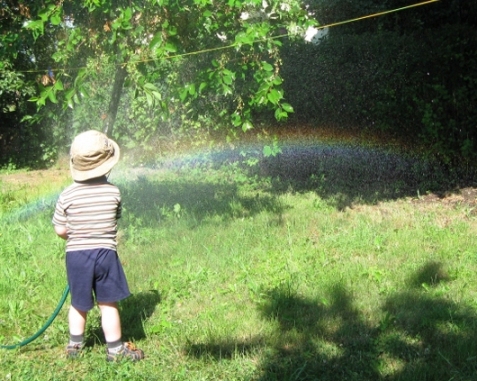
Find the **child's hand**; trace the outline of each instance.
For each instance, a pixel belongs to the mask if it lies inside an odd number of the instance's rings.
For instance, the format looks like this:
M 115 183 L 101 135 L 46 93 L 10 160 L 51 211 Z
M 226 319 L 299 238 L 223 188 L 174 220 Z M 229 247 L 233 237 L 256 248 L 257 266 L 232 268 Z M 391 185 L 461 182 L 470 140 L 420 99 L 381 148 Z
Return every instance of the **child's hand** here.
M 56 225 L 54 227 L 56 234 L 60 237 L 65 240 L 68 238 L 67 233 L 67 231 L 66 226 Z

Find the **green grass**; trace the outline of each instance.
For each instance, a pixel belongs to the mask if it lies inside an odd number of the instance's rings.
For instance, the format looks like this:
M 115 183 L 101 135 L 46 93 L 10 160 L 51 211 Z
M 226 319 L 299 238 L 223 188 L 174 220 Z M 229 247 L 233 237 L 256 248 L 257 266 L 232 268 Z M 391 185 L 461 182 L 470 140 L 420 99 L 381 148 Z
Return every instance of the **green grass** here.
M 330 181 L 315 173 L 304 182 L 296 183 L 282 176 L 260 177 L 238 165 L 183 167 L 166 170 L 116 170 L 110 179 L 122 189 L 124 206 L 119 251 L 134 296 L 121 303 L 124 339 L 133 341 L 146 352 L 146 360 L 136 363 L 106 364 L 98 311 L 91 313 L 87 330 L 88 346 L 81 360 L 66 361 L 63 352 L 68 336 L 66 306 L 44 335 L 21 349 L 0 351 L 0 379 L 23 380 L 323 380 L 477 380 L 476 217 L 468 203 L 434 201 L 402 195 L 400 178 L 386 184 L 385 189 L 364 187 L 346 188 L 338 169 Z M 54 202 L 37 196 L 45 191 L 44 181 L 36 182 L 22 205 L 18 201 L 0 221 L 0 344 L 13 344 L 33 334 L 48 318 L 56 306 L 65 285 L 63 242 L 55 236 L 50 222 Z M 15 215 L 10 212 L 30 205 L 31 213 Z M 4 211 L 8 191 L 3 186 L 0 199 Z

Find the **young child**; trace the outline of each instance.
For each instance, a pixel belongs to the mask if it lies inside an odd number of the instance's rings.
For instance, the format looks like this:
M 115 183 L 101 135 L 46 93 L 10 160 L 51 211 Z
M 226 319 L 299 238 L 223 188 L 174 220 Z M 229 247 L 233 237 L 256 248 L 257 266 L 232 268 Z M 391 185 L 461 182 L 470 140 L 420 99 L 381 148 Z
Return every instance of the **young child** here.
M 107 181 L 107 176 L 119 159 L 120 153 L 119 146 L 100 131 L 89 130 L 76 136 L 72 144 L 70 154 L 70 170 L 74 183 L 65 189 L 59 196 L 52 221 L 57 235 L 66 240 L 66 267 L 71 296 L 71 304 L 68 316 L 70 335 L 70 341 L 66 348 L 67 356 L 73 358 L 78 356 L 84 346 L 84 334 L 88 311 L 94 307 L 93 293 L 101 313 L 101 323 L 107 345 L 107 361 L 113 361 L 124 357 L 136 361 L 144 358 L 143 351 L 136 348 L 132 343 L 122 342 L 121 325 L 117 302 L 128 297 L 130 293 L 125 275 L 117 254 L 117 220 L 121 214 L 121 201 L 119 189 Z

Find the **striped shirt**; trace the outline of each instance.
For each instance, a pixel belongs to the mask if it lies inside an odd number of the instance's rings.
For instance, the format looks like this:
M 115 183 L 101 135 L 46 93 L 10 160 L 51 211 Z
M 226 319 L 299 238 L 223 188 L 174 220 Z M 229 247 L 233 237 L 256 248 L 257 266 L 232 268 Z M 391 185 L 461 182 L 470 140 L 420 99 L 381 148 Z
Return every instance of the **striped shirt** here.
M 114 185 L 107 182 L 105 177 L 100 181 L 96 180 L 92 182 L 75 183 L 66 188 L 60 195 L 56 205 L 54 215 L 52 221 L 54 225 L 62 226 L 66 226 L 67 232 L 67 236 L 66 251 L 71 251 L 101 248 L 105 248 L 116 250 L 117 244 L 117 220 L 121 215 L 121 199 L 119 189 Z

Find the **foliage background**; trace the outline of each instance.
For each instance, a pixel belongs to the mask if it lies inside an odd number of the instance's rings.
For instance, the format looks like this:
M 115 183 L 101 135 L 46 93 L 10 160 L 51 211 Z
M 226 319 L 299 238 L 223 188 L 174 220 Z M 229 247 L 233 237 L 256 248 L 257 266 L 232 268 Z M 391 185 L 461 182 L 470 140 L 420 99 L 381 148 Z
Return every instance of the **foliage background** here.
M 318 46 L 297 38 L 313 22 L 324 25 L 410 5 L 409 1 L 331 0 L 268 2 L 264 9 L 261 1 L 227 1 L 215 9 L 210 1 L 198 0 L 178 3 L 162 1 L 143 11 L 142 2 L 117 3 L 116 7 L 109 1 L 64 2 L 61 9 L 52 2 L 3 1 L 0 22 L 0 166 L 41 167 L 51 165 L 78 131 L 92 128 L 106 130 L 125 147 L 151 151 L 157 142 L 187 137 L 195 142 L 220 130 L 231 139 L 255 126 L 288 128 L 292 125 L 322 126 L 388 134 L 419 146 L 423 154 L 435 157 L 447 165 L 472 165 L 476 157 L 476 87 L 477 5 L 473 2 L 449 0 L 333 27 Z M 245 11 L 259 16 L 244 22 L 240 16 Z M 64 26 L 75 16 L 75 29 Z M 116 108 L 112 98 L 119 96 Z M 285 11 L 280 4 L 292 7 Z M 66 68 L 52 71 L 48 68 Z
M 430 155 L 436 155 L 446 162 L 462 159 L 469 161 L 475 159 L 476 128 L 475 89 L 477 76 L 476 61 L 477 32 L 475 26 L 476 4 L 453 1 L 445 1 L 386 16 L 348 24 L 331 29 L 328 38 L 318 45 L 288 43 L 284 49 L 284 76 L 286 93 L 296 111 L 294 117 L 299 121 L 326 124 L 343 128 L 357 128 L 387 132 L 391 135 L 403 137 L 410 141 L 420 141 Z M 315 1 L 316 13 L 323 16 L 325 23 L 357 17 L 366 9 L 371 13 L 381 9 L 403 6 L 405 1 L 388 1 L 385 6 L 377 7 L 375 2 Z

